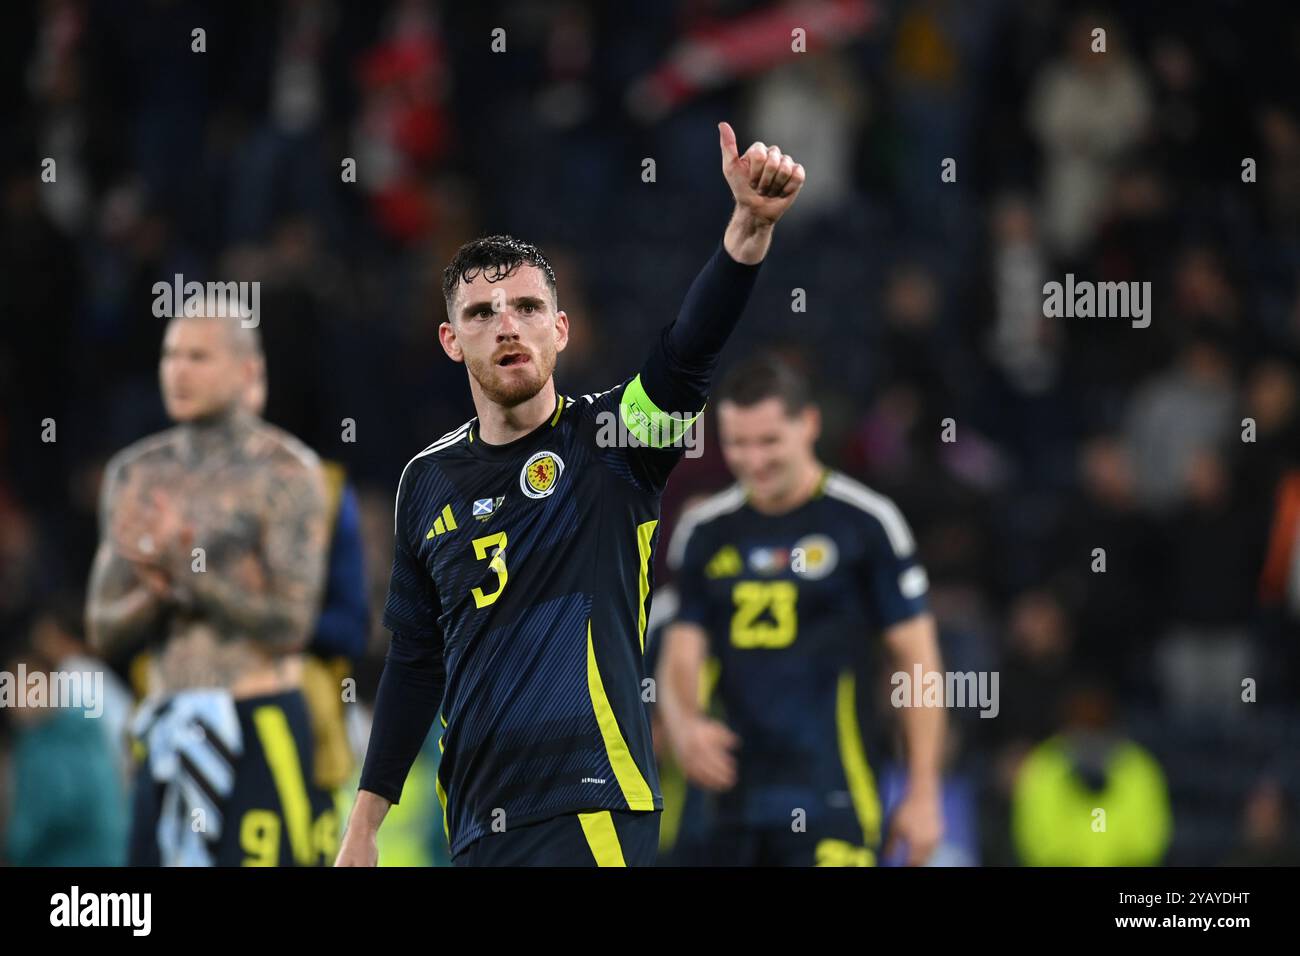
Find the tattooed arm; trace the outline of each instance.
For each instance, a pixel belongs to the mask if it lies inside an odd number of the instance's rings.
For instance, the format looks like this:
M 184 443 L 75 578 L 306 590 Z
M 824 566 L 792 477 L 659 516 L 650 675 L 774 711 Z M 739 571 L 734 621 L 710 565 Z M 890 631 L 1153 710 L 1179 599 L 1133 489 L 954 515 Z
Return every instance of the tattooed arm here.
M 296 460 L 276 462 L 258 470 L 247 489 L 240 488 L 241 498 L 263 502 L 259 573 L 193 573 L 189 548 L 180 554 L 173 575 L 192 614 L 210 623 L 226 637 L 246 637 L 274 653 L 297 652 L 307 644 L 322 599 L 327 555 L 328 522 L 324 481 L 319 465 Z
M 111 659 L 147 634 L 170 603 L 165 579 L 158 573 L 150 576 L 125 556 L 115 545 L 114 528 L 129 519 L 121 511 L 132 506 L 125 500 L 124 464 L 116 458 L 106 466 L 100 497 L 100 524 L 101 540 L 93 563 L 87 598 L 86 621 L 90 646 L 100 656 Z

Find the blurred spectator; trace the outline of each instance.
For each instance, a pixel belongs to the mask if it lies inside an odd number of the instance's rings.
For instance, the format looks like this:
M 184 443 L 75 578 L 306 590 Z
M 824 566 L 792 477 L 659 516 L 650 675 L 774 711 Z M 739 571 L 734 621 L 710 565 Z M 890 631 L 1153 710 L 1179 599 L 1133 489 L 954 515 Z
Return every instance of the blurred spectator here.
M 1203 336 L 1192 341 L 1181 351 L 1173 367 L 1141 387 L 1132 400 L 1125 425 L 1126 446 L 1133 463 L 1136 493 L 1140 506 L 1154 513 L 1168 513 L 1187 500 L 1194 472 L 1193 463 L 1199 454 L 1220 448 L 1234 433 L 1238 398 L 1234 390 L 1230 363 L 1214 340 Z
M 6 788 L 10 796 L 1 860 L 13 866 L 123 866 L 126 861 L 127 825 L 126 783 L 117 756 L 122 751 L 111 735 L 120 731 L 128 698 L 120 687 L 110 692 L 106 665 L 71 652 L 75 641 L 55 623 L 44 617 L 37 619 L 3 661 L 3 668 L 14 680 L 22 667 L 25 675 L 41 674 L 50 690 L 45 703 L 52 704 L 53 672 L 83 669 L 105 676 L 103 699 L 103 715 L 98 719 L 87 719 L 93 709 L 69 706 L 13 706 L 2 711 L 13 724 Z M 27 687 L 16 687 L 18 693 L 27 693 Z
M 1006 655 L 999 665 L 1000 710 L 998 719 L 989 722 L 1002 746 L 1023 750 L 1046 737 L 1058 723 L 1057 709 L 1074 671 L 1073 642 L 1065 609 L 1050 591 L 1038 590 L 1025 593 L 1016 598 L 1009 613 Z
M 1046 65 L 1035 81 L 1030 103 L 1030 124 L 1042 143 L 1046 161 L 1044 176 L 1044 228 L 1055 252 L 1067 258 L 1078 254 L 1092 237 L 1104 207 L 1115 165 L 1143 136 L 1152 108 L 1146 79 L 1125 48 L 1116 25 L 1097 16 L 1081 16 L 1070 25 L 1064 54 Z M 1094 51 L 1096 30 L 1104 30 L 1104 52 Z
M 1060 733 L 1035 746 L 1020 768 L 1013 797 L 1012 825 L 1020 860 L 1029 866 L 1152 866 L 1161 863 L 1169 844 L 1172 820 L 1164 773 L 1153 757 L 1139 743 L 1126 739 L 1113 721 L 1113 703 L 1106 692 L 1095 686 L 1078 686 L 1067 699 L 1065 723 Z
M 1294 866 L 1300 863 L 1300 852 L 1292 832 L 1291 816 L 1286 791 L 1278 779 L 1269 777 L 1260 781 L 1248 792 L 1242 808 L 1239 844 L 1223 863 L 1229 866 Z
M 1079 662 L 1090 668 L 1113 675 L 1126 691 L 1136 690 L 1133 673 L 1146 666 L 1163 608 L 1165 572 L 1160 551 L 1159 524 L 1137 506 L 1136 489 L 1130 454 L 1125 445 L 1113 436 L 1102 435 L 1089 440 L 1079 451 L 1077 497 L 1064 512 L 1048 547 L 1048 562 L 1053 578 L 1068 596 L 1079 636 Z M 1104 552 L 1105 571 L 1099 570 L 1097 548 Z
M 28 611 L 30 602 L 41 593 L 43 585 L 41 578 L 42 557 L 36 524 L 15 499 L 0 484 L 0 633 L 12 633 L 18 629 L 19 622 Z
M 1282 475 L 1275 494 L 1270 500 L 1271 505 L 1269 542 L 1260 580 L 1260 598 L 1266 608 L 1283 607 L 1293 620 L 1300 621 L 1300 470 L 1291 470 Z
M 224 233 L 230 243 L 265 240 L 277 215 L 294 214 L 309 218 L 318 228 L 341 242 L 345 237 L 337 193 L 330 186 L 336 172 L 323 156 L 329 102 L 342 94 L 334 87 L 340 64 L 334 62 L 340 27 L 339 9 L 332 0 L 293 0 L 263 14 L 257 29 L 248 31 L 255 45 L 257 67 L 242 83 L 257 85 L 247 93 L 258 115 L 249 118 L 256 126 L 237 145 L 230 158 L 230 199 Z
M 818 177 L 810 177 L 789 217 L 797 230 L 800 223 L 842 214 L 851 199 L 853 144 L 866 106 L 849 67 L 837 53 L 830 52 L 801 58 L 772 70 L 756 82 L 749 116 L 754 128 L 763 130 L 764 143 L 806 143 L 800 158 L 806 169 L 819 169 Z
M 1060 337 L 1057 319 L 1044 315 L 1042 289 L 1047 271 L 1047 257 L 1043 248 L 1034 211 L 1024 196 L 1012 194 L 999 198 L 993 212 L 991 232 L 992 246 L 989 269 L 992 298 L 992 326 L 987 346 L 990 357 L 1016 391 L 1031 395 L 1041 394 L 1053 385 L 1057 372 Z
M 1300 446 L 1300 382 L 1294 365 L 1277 358 L 1269 358 L 1261 361 L 1252 368 L 1245 383 L 1243 416 L 1253 420 L 1255 428 L 1254 443 L 1244 445 L 1240 457 L 1241 488 L 1240 495 L 1243 500 L 1259 502 L 1271 499 L 1283 473 L 1293 461 Z
M 1270 104 L 1259 111 L 1257 120 L 1258 130 L 1266 154 L 1259 166 L 1259 180 L 1264 189 L 1264 208 L 1267 221 L 1277 233 L 1293 237 L 1300 226 L 1300 127 L 1292 113 L 1274 104 Z
M 1182 716 L 1203 717 L 1211 714 L 1222 721 L 1243 717 L 1242 680 L 1257 674 L 1256 644 L 1247 627 L 1254 603 L 1254 587 L 1257 571 L 1255 531 L 1231 505 L 1230 478 L 1221 457 L 1211 452 L 1200 452 L 1188 463 L 1188 503 L 1170 520 L 1167 544 L 1161 563 L 1168 577 L 1168 618 L 1172 626 L 1157 648 L 1157 661 L 1167 704 Z
M 950 401 L 955 381 L 946 365 L 948 357 L 941 321 L 943 291 L 936 275 L 918 262 L 905 262 L 895 268 L 889 277 L 883 294 L 884 334 L 879 344 L 893 375 L 905 378 L 917 386 L 932 413 L 943 410 Z
M 55 670 L 70 673 L 103 675 L 102 697 L 88 704 L 99 716 L 93 721 L 100 724 L 110 758 L 121 775 L 121 783 L 124 788 L 129 778 L 128 743 L 127 730 L 134 704 L 130 691 L 105 663 L 92 655 L 85 642 L 82 617 L 83 605 L 66 593 L 48 602 L 45 609 L 35 616 L 31 630 L 31 647 L 44 660 L 53 662 Z
M 353 134 L 358 180 L 370 197 L 373 213 L 386 236 L 399 243 L 413 242 L 433 228 L 436 213 L 422 175 L 445 156 L 452 134 L 445 106 L 447 91 L 446 60 L 434 5 L 426 0 L 399 0 L 388 14 L 383 39 L 367 53 L 359 65 L 362 101 Z

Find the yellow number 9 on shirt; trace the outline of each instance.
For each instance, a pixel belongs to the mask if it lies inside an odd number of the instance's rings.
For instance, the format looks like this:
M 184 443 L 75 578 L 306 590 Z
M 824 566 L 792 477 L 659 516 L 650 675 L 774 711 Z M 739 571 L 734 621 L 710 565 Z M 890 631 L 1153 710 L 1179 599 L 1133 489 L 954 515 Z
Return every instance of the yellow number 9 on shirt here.
M 499 598 L 507 582 L 508 576 L 504 554 L 507 543 L 507 533 L 503 531 L 473 539 L 471 543 L 474 549 L 476 559 L 481 560 L 491 557 L 489 568 L 498 575 L 498 588 L 490 594 L 475 586 L 471 592 L 477 608 L 482 608 L 492 604 Z M 489 556 L 489 549 L 497 545 L 497 550 Z

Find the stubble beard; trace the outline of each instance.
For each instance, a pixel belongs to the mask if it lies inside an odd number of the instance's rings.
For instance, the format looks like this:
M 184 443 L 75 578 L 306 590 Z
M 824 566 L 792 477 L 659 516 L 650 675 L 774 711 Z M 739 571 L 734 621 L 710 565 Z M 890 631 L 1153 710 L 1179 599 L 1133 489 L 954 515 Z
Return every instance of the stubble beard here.
M 490 360 L 481 359 L 467 360 L 467 369 L 485 396 L 498 405 L 510 408 L 526 402 L 540 392 L 553 372 L 556 364 L 556 354 L 543 354 L 529 353 L 532 360 L 527 365 L 527 375 L 498 366 Z

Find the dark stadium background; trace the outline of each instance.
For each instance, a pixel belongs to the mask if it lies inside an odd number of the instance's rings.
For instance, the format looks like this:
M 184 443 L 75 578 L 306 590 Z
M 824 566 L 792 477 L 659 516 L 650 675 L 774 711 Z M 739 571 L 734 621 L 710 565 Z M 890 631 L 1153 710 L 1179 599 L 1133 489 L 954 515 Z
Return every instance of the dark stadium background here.
M 378 624 L 391 554 L 391 507 L 397 476 L 411 455 L 473 414 L 463 374 L 437 348 L 441 268 L 464 240 L 504 231 L 541 245 L 553 261 L 574 332 L 557 377 L 567 395 L 605 389 L 629 375 L 720 237 L 730 202 L 719 172 L 716 122 L 729 119 L 742 142 L 778 143 L 808 168 L 809 186 L 784 222 L 725 364 L 760 348 L 775 348 L 811 375 L 825 415 L 822 456 L 896 499 L 918 535 L 949 670 L 998 670 L 1003 694 L 997 719 L 954 711 L 951 774 L 975 825 L 968 862 L 1019 863 L 1010 805 L 1020 757 L 1082 711 L 1140 744 L 1162 767 L 1174 824 L 1164 863 L 1298 862 L 1296 819 L 1300 771 L 1300 605 L 1265 569 L 1271 541 L 1295 534 L 1277 496 L 1300 451 L 1300 7 L 1259 3 L 1126 3 L 1089 8 L 1046 0 L 952 0 L 778 4 L 715 0 L 639 3 L 64 2 L 6 5 L 0 30 L 0 203 L 0 630 L 8 662 L 40 632 L 75 639 L 96 533 L 95 503 L 102 464 L 115 449 L 166 425 L 155 376 L 163 323 L 151 315 L 152 284 L 174 275 L 260 280 L 271 393 L 266 416 L 346 467 L 362 498 L 374 633 L 361 696 L 372 694 L 386 640 Z M 1155 308 L 1149 329 L 1114 319 L 1043 319 L 1041 285 L 1070 273 L 1101 281 L 1151 281 Z M 687 496 L 727 482 L 708 419 L 709 453 L 679 467 L 663 504 L 669 532 Z M 14 818 L 11 766 L 23 730 L 0 712 L 0 821 Z M 1094 26 L 1108 30 L 1105 56 L 1071 52 Z M 1202 692 L 1205 675 L 1230 674 L 1227 700 Z M 1256 703 L 1234 700 L 1239 673 L 1259 681 Z M 790 54 L 790 27 L 808 24 L 810 53 Z M 40 182 L 43 157 L 58 158 L 58 184 Z M 344 157 L 358 160 L 359 182 L 339 181 Z M 1107 548 L 1107 573 L 1091 573 L 1092 548 Z M 207 30 L 207 53 L 190 52 L 192 28 Z M 493 28 L 505 29 L 507 52 L 490 52 Z M 956 421 L 957 442 L 940 442 L 943 419 Z M 341 442 L 342 419 L 355 419 L 357 441 Z M 1244 417 L 1256 419 L 1257 441 L 1241 441 Z M 1242 182 L 1244 158 L 1257 161 L 1257 182 Z M 40 440 L 45 418 L 57 422 L 57 442 Z M 947 157 L 957 159 L 956 182 L 940 180 Z M 805 290 L 807 311 L 791 311 L 793 289 Z

